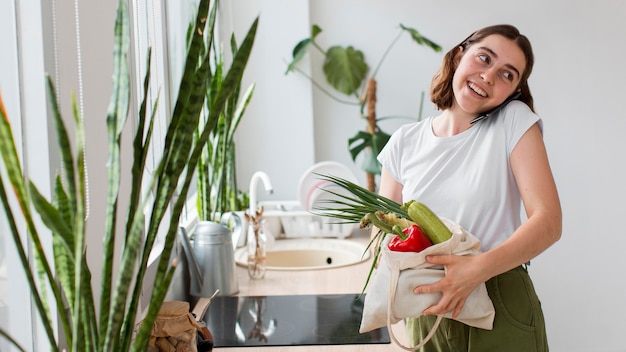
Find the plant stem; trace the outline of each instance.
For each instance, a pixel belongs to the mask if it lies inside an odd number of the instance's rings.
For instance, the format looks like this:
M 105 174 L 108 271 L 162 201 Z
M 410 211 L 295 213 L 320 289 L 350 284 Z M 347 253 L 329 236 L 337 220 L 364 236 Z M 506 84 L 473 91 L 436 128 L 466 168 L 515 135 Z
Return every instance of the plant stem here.
M 355 102 L 343 100 L 335 96 L 327 90 L 320 84 L 314 80 L 314 79 L 299 68 L 294 66 L 294 70 L 301 74 L 310 80 L 312 84 L 326 95 L 333 100 L 334 100 L 339 103 L 349 105 L 360 106 L 360 105 L 359 101 Z
M 375 77 L 382 64 L 394 45 L 400 38 L 403 32 L 402 28 L 397 35 L 387 48 L 383 54 L 381 58 L 372 74 L 371 78 Z

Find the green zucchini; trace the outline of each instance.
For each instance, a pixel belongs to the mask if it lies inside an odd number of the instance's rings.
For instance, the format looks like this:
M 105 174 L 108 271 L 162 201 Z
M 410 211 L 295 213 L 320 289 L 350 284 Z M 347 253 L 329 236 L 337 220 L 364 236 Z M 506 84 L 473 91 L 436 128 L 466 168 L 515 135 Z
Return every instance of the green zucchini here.
M 448 228 L 434 212 L 421 202 L 414 201 L 409 204 L 408 213 L 412 221 L 416 223 L 421 228 L 425 234 L 431 241 L 434 244 L 440 243 L 446 241 L 451 238 L 452 234 Z

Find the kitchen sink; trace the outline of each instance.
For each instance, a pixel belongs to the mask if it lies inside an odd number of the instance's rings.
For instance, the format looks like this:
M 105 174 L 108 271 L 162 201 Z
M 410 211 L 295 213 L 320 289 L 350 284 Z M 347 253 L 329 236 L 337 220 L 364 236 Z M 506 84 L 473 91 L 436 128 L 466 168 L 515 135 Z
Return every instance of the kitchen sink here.
M 297 239 L 286 239 L 276 240 L 273 244 L 271 248 L 268 248 L 266 259 L 266 266 L 267 270 L 281 270 L 285 271 L 294 270 L 313 270 L 334 268 L 356 264 L 360 263 L 369 259 L 370 254 L 365 245 L 348 240 L 342 239 L 316 238 L 301 238 Z M 238 265 L 243 266 L 247 266 L 247 256 L 246 247 L 235 250 L 235 259 Z

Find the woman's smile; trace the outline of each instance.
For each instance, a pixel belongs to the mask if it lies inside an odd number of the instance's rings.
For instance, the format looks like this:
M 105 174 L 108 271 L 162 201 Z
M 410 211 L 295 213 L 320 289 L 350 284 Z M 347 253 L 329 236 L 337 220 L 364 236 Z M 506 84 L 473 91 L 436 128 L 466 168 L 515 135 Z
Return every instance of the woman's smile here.
M 476 84 L 471 81 L 469 81 L 468 84 L 468 86 L 473 92 L 482 97 L 487 97 L 488 95 L 486 91 L 481 88 Z

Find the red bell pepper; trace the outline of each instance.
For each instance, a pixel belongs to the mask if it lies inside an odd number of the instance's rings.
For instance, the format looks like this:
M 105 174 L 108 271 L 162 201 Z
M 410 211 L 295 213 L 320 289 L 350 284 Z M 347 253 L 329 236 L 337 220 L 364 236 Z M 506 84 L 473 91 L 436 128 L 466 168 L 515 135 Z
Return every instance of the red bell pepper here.
M 399 235 L 395 235 L 390 241 L 388 245 L 389 249 L 393 251 L 408 252 L 419 252 L 433 244 L 426 236 L 418 225 L 412 225 L 409 227 L 405 228 L 402 232 L 407 235 L 405 240 Z

